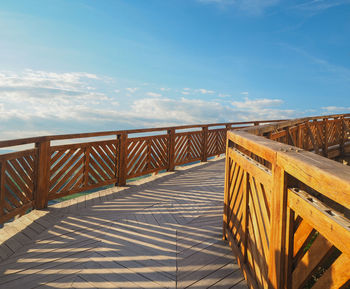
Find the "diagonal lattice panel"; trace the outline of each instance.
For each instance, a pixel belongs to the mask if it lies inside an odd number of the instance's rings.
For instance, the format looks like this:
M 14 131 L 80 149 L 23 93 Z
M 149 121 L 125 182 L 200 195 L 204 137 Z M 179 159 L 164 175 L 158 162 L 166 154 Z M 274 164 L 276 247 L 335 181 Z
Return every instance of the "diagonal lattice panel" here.
M 128 177 L 132 177 L 137 175 L 139 173 L 146 169 L 147 164 L 148 152 L 148 142 L 146 138 L 132 138 L 134 139 L 129 139 L 128 143 L 127 156 L 127 173 Z
M 188 136 L 185 134 L 181 134 L 183 135 L 176 135 L 175 142 L 175 164 L 181 164 L 186 161 L 187 153 L 188 140 Z
M 89 160 L 88 167 L 88 177 L 86 181 L 88 186 L 95 185 L 111 181 L 116 180 L 117 176 L 117 145 L 114 140 L 111 142 L 106 142 L 92 145 L 87 148 L 87 152 L 89 153 L 88 160 Z
M 91 142 L 67 145 L 55 146 L 51 147 L 49 192 L 49 199 L 54 199 L 58 197 L 79 192 L 93 188 L 97 186 L 110 184 L 116 182 L 117 178 L 117 158 L 118 140 L 110 140 L 106 141 Z
M 209 157 L 212 156 L 221 154 L 225 152 L 226 138 L 226 129 L 216 129 L 214 130 L 209 130 L 208 133 L 207 150 L 207 154 Z
M 128 141 L 127 174 L 129 178 L 157 171 L 166 168 L 168 163 L 168 145 L 169 135 L 159 135 L 157 136 L 144 137 L 136 138 L 130 138 Z
M 168 136 L 159 136 L 161 137 L 152 138 L 150 141 L 150 161 L 149 165 L 150 169 L 161 169 L 166 168 L 168 161 Z
M 34 170 L 35 150 L 28 150 L 17 153 L 12 153 L 7 155 L 0 165 L 1 169 L 3 184 L 1 184 L 0 196 L 2 201 L 0 214 L 5 220 L 13 217 L 18 214 L 22 214 L 32 206 L 34 190 Z
M 196 133 L 191 133 L 189 136 L 189 141 L 188 158 L 189 160 L 193 159 L 194 160 L 199 159 L 201 158 L 202 144 L 202 139 L 203 135 L 202 132 L 194 132 Z
M 175 164 L 178 165 L 188 162 L 199 160 L 201 158 L 202 144 L 202 132 L 198 131 L 199 132 L 188 132 L 184 133 L 176 134 L 175 141 Z
M 49 196 L 53 197 L 57 194 L 63 194 L 66 192 L 76 190 L 83 186 L 84 158 L 85 154 L 85 150 L 79 147 L 75 147 L 70 149 L 66 147 L 61 150 L 54 151 L 51 155 L 50 175 L 49 190 Z

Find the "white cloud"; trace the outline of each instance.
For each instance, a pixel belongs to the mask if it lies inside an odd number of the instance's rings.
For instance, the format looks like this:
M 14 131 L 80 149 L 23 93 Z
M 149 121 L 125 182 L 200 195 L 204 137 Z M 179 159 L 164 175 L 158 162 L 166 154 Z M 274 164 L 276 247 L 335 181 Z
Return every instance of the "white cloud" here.
M 249 109 L 262 108 L 274 106 L 279 105 L 283 103 L 283 101 L 279 99 L 265 99 L 267 98 L 261 99 L 256 99 L 252 100 L 248 98 L 245 98 L 244 101 L 233 101 L 232 104 L 234 106 L 241 109 Z
M 220 93 L 217 95 L 222 98 L 230 97 L 232 95 L 228 94 L 224 94 Z
M 139 89 L 136 87 L 134 88 L 127 88 L 125 89 L 131 93 L 134 93 Z
M 161 94 L 152 92 L 147 92 L 146 94 L 149 96 L 154 97 L 158 97 L 163 96 Z
M 105 87 L 102 77 L 81 73 L 57 73 L 29 71 L 21 73 L 0 72 L 0 123 L 1 139 L 41 135 L 90 131 L 97 131 L 182 124 L 220 122 L 275 118 L 283 118 L 295 116 L 296 112 L 292 110 L 285 110 L 275 107 L 283 102 L 277 99 L 258 99 L 252 100 L 247 98 L 241 101 L 223 102 L 221 100 L 211 101 L 199 99 L 160 97 L 160 94 L 154 92 L 144 93 L 153 97 L 128 99 L 125 104 L 125 93 L 130 91 L 122 87 L 118 88 L 114 87 L 109 90 L 110 93 L 104 91 Z M 185 90 L 181 93 L 190 94 L 192 90 Z M 117 97 L 114 90 L 121 90 Z
M 243 95 L 249 95 L 249 92 L 245 91 L 240 93 Z
M 346 112 L 350 111 L 350 107 L 346 107 L 342 106 L 341 107 L 337 106 L 328 106 L 320 108 L 328 113 L 339 113 Z
M 204 94 L 212 94 L 216 92 L 214 91 L 205 89 L 201 88 L 203 89 L 197 89 L 196 91 L 201 93 Z
M 190 93 L 187 91 L 182 91 L 181 94 L 185 95 L 189 95 Z
M 120 90 L 119 89 L 115 89 L 114 92 L 116 93 L 120 93 Z

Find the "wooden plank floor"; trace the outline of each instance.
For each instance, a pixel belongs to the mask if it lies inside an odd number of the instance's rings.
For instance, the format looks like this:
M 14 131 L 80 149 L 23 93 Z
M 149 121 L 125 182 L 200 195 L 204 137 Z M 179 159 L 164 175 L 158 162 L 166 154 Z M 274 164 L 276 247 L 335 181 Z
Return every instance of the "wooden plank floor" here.
M 90 202 L 78 203 L 72 200 L 70 205 L 60 209 L 50 209 L 48 214 L 34 221 L 22 232 L 11 238 L 2 249 L 17 251 L 0 262 L 0 288 L 185 288 L 248 288 L 228 245 L 222 239 L 222 217 L 224 174 L 224 161 L 220 160 L 179 172 L 138 186 L 133 186 L 116 194 L 107 196 L 101 193 L 100 197 Z M 23 224 L 28 217 L 23 217 Z

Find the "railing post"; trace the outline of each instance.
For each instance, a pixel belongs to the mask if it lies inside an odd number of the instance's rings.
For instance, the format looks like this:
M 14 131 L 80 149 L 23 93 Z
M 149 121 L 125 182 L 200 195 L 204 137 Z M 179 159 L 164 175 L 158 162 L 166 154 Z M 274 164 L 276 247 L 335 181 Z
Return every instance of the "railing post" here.
M 271 205 L 271 217 L 270 240 L 269 254 L 268 271 L 268 289 L 280 289 L 284 288 L 285 282 L 284 278 L 285 276 L 285 252 L 286 234 L 287 212 L 287 180 L 285 170 L 276 164 L 273 167 L 273 185 Z
M 328 155 L 328 120 L 326 117 L 324 120 L 323 118 L 324 134 L 324 138 L 323 142 L 324 140 L 323 147 L 323 154 L 326 158 Z
M 243 192 L 242 203 L 243 207 L 242 226 L 242 231 L 243 229 L 242 236 L 242 252 L 244 259 L 244 263 L 247 263 L 248 259 L 247 250 L 249 235 L 248 223 L 249 217 L 249 189 L 250 191 L 249 185 L 250 187 L 249 180 L 249 174 L 245 171 L 244 170 L 243 181 Z
M 225 162 L 225 176 L 224 191 L 224 195 L 223 224 L 223 240 L 227 240 L 226 234 L 226 230 L 228 227 L 228 223 L 229 223 L 228 219 L 229 205 L 229 198 L 230 178 L 230 170 L 231 170 L 230 166 L 229 147 L 230 143 L 228 137 L 226 137 L 226 152 L 225 157 L 226 155 Z
M 208 134 L 208 128 L 209 127 L 206 126 L 202 127 L 203 138 L 202 147 L 202 153 L 201 162 L 206 162 L 207 160 L 207 150 Z
M 48 203 L 49 184 L 50 172 L 50 167 L 49 163 L 50 161 L 50 141 L 44 140 L 45 141 L 38 142 L 34 145 L 37 149 L 36 164 L 36 179 L 34 195 L 34 209 L 42 209 L 47 207 Z
M 91 147 L 90 146 L 86 146 L 84 152 L 84 173 L 83 186 L 88 187 L 89 179 L 89 169 L 90 157 L 90 153 Z
M 344 116 L 341 116 L 340 121 L 340 135 L 341 133 L 340 140 L 340 144 L 339 142 L 340 150 L 340 154 L 343 155 L 344 153 L 345 134 L 345 123 Z
M 5 204 L 5 171 L 6 161 L 2 161 L 1 163 L 0 161 L 0 217 L 4 215 L 5 214 L 4 210 Z M 0 228 L 1 226 L 3 224 L 0 224 Z
M 125 133 L 121 133 L 123 134 L 118 135 L 119 143 L 119 154 L 118 158 L 119 162 L 118 169 L 118 185 L 120 186 L 124 186 L 126 185 L 127 171 L 127 141 L 128 135 Z
M 175 168 L 175 128 L 172 128 L 167 131 L 168 135 L 168 164 L 167 171 L 173 171 Z

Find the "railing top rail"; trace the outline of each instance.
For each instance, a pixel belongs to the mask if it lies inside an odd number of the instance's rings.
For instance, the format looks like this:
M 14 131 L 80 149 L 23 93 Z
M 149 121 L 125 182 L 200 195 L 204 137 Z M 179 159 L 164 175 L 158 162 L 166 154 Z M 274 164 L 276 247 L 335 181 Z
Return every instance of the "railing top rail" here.
M 207 127 L 225 126 L 244 125 L 263 124 L 268 123 L 286 121 L 284 120 L 258 120 L 254 121 L 234 122 L 220 123 L 202 124 L 190 125 L 174 126 L 154 128 L 133 129 L 127 130 L 106 131 L 102 132 L 94 132 L 84 133 L 70 134 L 54 135 L 33 137 L 17 139 L 7 140 L 0 141 L 0 148 L 5 147 L 15 146 L 22 145 L 39 142 L 50 141 L 63 140 L 83 138 L 97 137 L 117 135 L 126 134 L 132 134 L 152 132 L 166 131 L 171 129 L 178 130 Z
M 260 135 L 276 130 L 291 126 L 302 123 L 307 121 L 320 120 L 333 118 L 334 119 L 342 117 L 350 117 L 350 113 L 348 114 L 339 114 L 329 115 L 319 116 L 300 118 L 288 120 L 281 121 L 273 123 L 265 124 L 260 126 L 250 127 L 244 128 L 244 130 L 249 132 L 253 134 Z
M 349 209 L 350 209 L 350 167 L 344 165 L 322 156 L 294 146 L 274 141 L 254 133 L 261 128 L 253 127 L 255 128 L 247 128 L 228 132 L 228 139 L 234 143 L 275 164 L 283 167 L 285 171 L 308 186 L 312 188 L 327 197 Z M 270 128 L 289 126 L 300 122 L 310 120 L 310 118 L 305 118 L 288 121 L 266 126 Z M 263 128 L 262 132 L 267 132 Z M 348 113 L 346 116 L 350 116 Z

